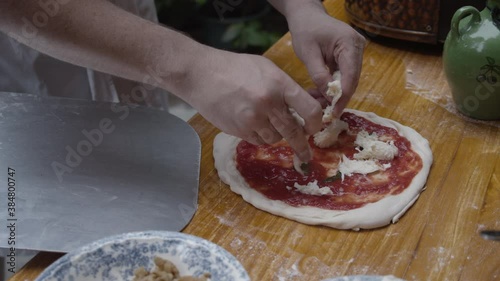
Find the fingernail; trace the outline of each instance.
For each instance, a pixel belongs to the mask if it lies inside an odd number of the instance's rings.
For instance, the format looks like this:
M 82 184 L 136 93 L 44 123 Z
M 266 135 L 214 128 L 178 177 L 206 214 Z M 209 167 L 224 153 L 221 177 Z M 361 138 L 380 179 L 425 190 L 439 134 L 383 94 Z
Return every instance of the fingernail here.
M 311 150 L 310 147 L 308 149 L 302 152 L 298 155 L 301 161 L 304 162 L 309 162 L 311 160 L 312 156 Z

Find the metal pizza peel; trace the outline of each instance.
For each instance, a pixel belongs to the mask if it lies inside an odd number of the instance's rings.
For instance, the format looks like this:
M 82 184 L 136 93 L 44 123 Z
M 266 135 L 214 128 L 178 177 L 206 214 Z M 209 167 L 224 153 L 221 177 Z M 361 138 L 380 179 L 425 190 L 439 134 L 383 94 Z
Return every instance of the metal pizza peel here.
M 190 221 L 197 207 L 201 144 L 196 132 L 182 120 L 164 111 L 123 105 L 53 98 L 43 98 L 24 94 L 0 93 L 0 220 L 3 226 L 0 232 L 0 248 L 9 248 L 13 246 L 9 241 L 15 240 L 15 249 L 21 249 L 66 252 L 95 240 L 118 233 L 148 230 L 160 230 L 179 231 Z

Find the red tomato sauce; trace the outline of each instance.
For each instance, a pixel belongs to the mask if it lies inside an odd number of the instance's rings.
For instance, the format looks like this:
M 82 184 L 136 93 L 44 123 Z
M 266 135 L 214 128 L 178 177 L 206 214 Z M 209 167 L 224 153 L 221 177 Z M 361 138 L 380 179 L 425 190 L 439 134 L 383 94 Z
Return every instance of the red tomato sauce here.
M 326 149 L 321 149 L 314 145 L 313 137 L 310 137 L 309 142 L 313 151 L 313 158 L 308 164 L 308 172 L 303 176 L 293 168 L 293 151 L 284 140 L 276 144 L 255 146 L 243 140 L 237 145 L 236 163 L 237 168 L 250 187 L 256 190 L 271 200 L 279 200 L 296 207 L 309 206 L 332 210 L 352 210 L 363 206 L 368 203 L 375 202 L 390 194 L 399 194 L 410 184 L 414 177 L 422 167 L 422 161 L 419 155 L 411 150 L 411 143 L 394 129 L 377 124 L 351 113 L 345 112 L 340 119 L 348 123 L 350 133 L 344 132 L 340 134 L 338 143 Z M 383 136 L 392 139 L 399 151 L 398 155 L 391 161 L 379 161 L 383 164 L 390 163 L 391 167 L 383 171 L 378 171 L 367 175 L 355 174 L 331 181 L 326 180 L 328 170 L 320 163 L 339 163 L 342 153 L 351 159 L 357 151 L 354 143 L 357 133 L 363 129 L 370 133 L 376 132 L 379 137 Z M 319 187 L 328 187 L 334 195 L 310 195 L 301 193 L 294 186 L 295 182 L 302 185 L 317 180 Z M 384 176 L 383 180 L 377 179 L 377 177 Z

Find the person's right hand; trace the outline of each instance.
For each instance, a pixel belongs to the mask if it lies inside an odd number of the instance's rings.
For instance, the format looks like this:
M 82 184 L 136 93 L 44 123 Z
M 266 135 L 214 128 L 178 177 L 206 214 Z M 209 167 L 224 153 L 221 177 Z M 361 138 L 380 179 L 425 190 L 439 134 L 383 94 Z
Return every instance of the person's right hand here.
M 66 4 L 58 6 L 58 15 L 51 18 L 46 27 L 37 29 L 36 37 L 25 38 L 22 36 L 26 23 L 20 19 L 31 18 L 40 8 L 39 3 L 34 1 L 1 0 L 0 5 L 0 32 L 15 35 L 19 33 L 18 40 L 34 49 L 66 62 L 164 89 L 178 96 L 192 105 L 209 121 L 226 133 L 242 138 L 255 144 L 276 142 L 284 137 L 302 161 L 308 161 L 311 156 L 305 134 L 313 134 L 321 128 L 321 108 L 319 103 L 269 60 L 259 56 L 241 55 L 218 50 L 203 45 L 174 30 L 160 26 L 131 14 L 107 1 L 98 0 L 70 1 Z M 289 108 L 295 109 L 305 120 L 305 127 L 300 126 L 290 114 Z M 140 87 L 132 89 L 132 96 L 143 93 Z M 152 89 L 145 85 L 144 90 Z
M 283 138 L 287 140 L 301 161 L 308 162 L 312 156 L 305 134 L 313 134 L 321 129 L 322 109 L 320 103 L 316 100 L 273 63 L 264 57 L 254 55 L 238 54 L 213 49 L 209 49 L 200 59 L 193 69 L 184 85 L 186 101 L 198 110 L 201 115 L 214 125 L 226 133 L 239 137 L 254 144 L 275 143 Z M 305 121 L 304 127 L 298 124 L 288 108 L 293 108 Z
M 305 64 L 311 77 L 317 88 L 327 99 L 332 99 L 326 95 L 328 82 L 332 82 L 332 75 L 337 69 L 341 74 L 342 95 L 335 106 L 333 114 L 336 118 L 340 117 L 344 109 L 354 93 L 359 81 L 362 66 L 363 52 L 367 40 L 347 24 L 328 15 L 325 11 L 320 2 L 316 2 L 302 7 L 287 17 L 291 31 L 294 51 L 297 55 Z

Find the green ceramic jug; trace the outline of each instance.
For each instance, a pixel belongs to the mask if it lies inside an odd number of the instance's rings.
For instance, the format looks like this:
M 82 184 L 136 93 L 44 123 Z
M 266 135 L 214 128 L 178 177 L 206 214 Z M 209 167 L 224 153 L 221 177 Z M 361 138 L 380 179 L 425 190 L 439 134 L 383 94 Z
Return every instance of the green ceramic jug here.
M 485 9 L 480 12 L 475 7 L 467 6 L 458 9 L 452 18 L 451 27 L 444 45 L 443 60 L 446 77 L 452 93 L 453 99 L 458 110 L 464 114 L 473 118 L 487 120 L 500 119 L 500 0 L 488 0 Z

